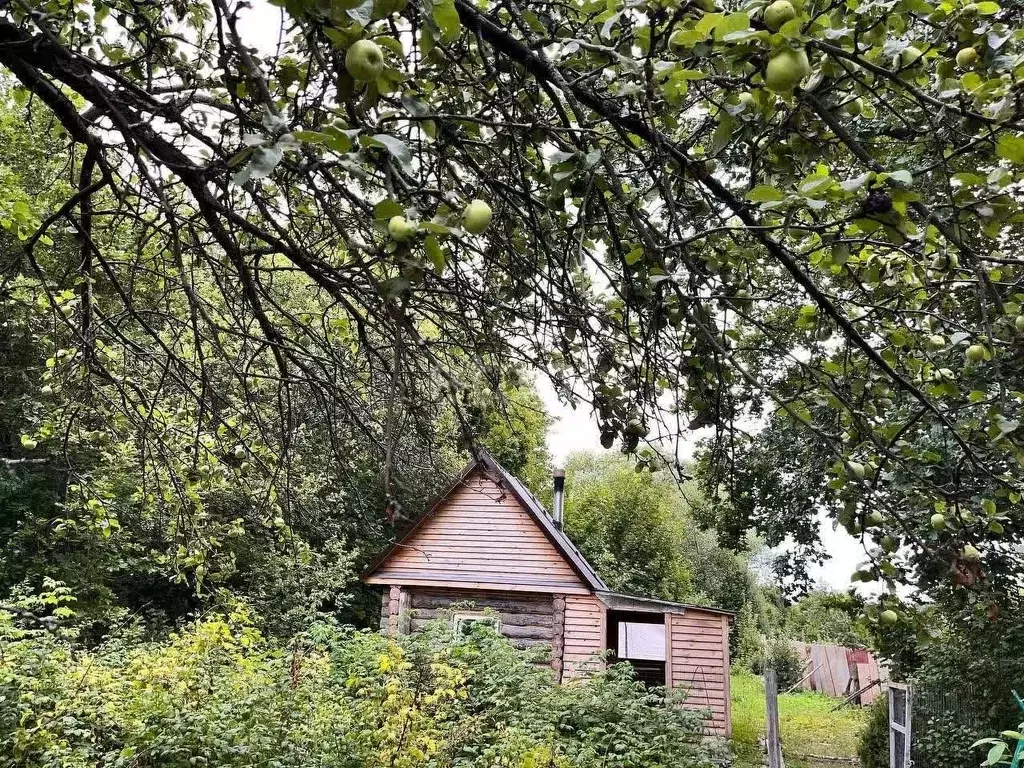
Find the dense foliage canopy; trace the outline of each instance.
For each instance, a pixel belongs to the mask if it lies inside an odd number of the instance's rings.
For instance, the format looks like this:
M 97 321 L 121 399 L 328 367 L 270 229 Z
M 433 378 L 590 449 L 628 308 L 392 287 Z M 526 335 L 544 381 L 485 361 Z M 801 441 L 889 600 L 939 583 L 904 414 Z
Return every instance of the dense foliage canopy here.
M 49 348 L 40 393 L 68 392 L 62 419 L 36 403 L 5 464 L 82 450 L 119 454 L 149 469 L 144 483 L 130 483 L 137 504 L 165 515 L 176 562 L 197 577 L 216 543 L 235 537 L 237 515 L 219 515 L 204 494 L 245 478 L 241 491 L 269 529 L 290 526 L 302 497 L 290 463 L 304 449 L 344 459 L 355 442 L 373 459 L 388 516 L 402 509 L 401 451 L 420 458 L 440 425 L 466 445 L 477 440 L 473 412 L 525 364 L 546 373 L 563 397 L 594 406 L 605 444 L 637 452 L 642 442 L 714 425 L 706 460 L 706 486 L 740 508 L 764 504 L 744 482 L 750 462 L 772 462 L 747 433 L 763 418 L 808 452 L 837 520 L 865 543 L 871 560 L 860 578 L 955 593 L 981 613 L 1018 602 L 1023 448 L 1020 442 L 1020 178 L 1024 157 L 1020 19 L 991 0 L 799 0 L 789 3 L 640 0 L 570 3 L 450 0 L 281 0 L 264 26 L 267 8 L 222 1 L 48 3 L 11 3 L 0 10 L 0 65 L 10 73 L 21 118 L 45 136 L 52 175 L 21 166 L 41 194 L 8 197 L 2 226 L 19 245 L 3 279 L 4 304 L 37 316 L 32 330 Z M 100 473 L 71 483 L 71 494 L 101 530 L 121 524 L 111 505 L 119 477 Z

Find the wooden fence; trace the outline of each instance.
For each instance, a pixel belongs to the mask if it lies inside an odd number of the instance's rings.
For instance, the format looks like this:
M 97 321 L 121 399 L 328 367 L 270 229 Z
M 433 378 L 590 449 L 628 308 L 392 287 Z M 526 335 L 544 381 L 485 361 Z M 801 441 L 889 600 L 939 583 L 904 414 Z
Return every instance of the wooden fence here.
M 818 691 L 832 696 L 849 699 L 853 703 L 867 705 L 883 694 L 888 677 L 886 668 L 867 650 L 828 644 L 793 643 L 794 648 L 803 662 L 803 669 L 798 687 L 807 690 Z

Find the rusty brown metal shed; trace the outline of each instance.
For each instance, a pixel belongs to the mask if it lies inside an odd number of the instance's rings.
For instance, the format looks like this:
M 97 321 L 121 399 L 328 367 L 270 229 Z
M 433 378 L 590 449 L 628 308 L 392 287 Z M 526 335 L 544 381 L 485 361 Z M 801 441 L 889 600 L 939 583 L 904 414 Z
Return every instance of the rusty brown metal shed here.
M 435 503 L 403 537 L 374 560 L 362 575 L 364 582 L 385 587 L 382 604 L 381 628 L 394 633 L 414 631 L 444 611 L 471 618 L 467 604 L 475 610 L 490 609 L 498 618 L 500 631 L 519 647 L 546 646 L 551 648 L 551 664 L 560 681 L 584 675 L 596 668 L 603 654 L 631 662 L 643 680 L 687 690 L 687 706 L 711 710 L 710 729 L 727 736 L 731 729 L 729 698 L 729 629 L 733 614 L 717 609 L 612 592 L 555 521 L 519 481 L 482 450 Z

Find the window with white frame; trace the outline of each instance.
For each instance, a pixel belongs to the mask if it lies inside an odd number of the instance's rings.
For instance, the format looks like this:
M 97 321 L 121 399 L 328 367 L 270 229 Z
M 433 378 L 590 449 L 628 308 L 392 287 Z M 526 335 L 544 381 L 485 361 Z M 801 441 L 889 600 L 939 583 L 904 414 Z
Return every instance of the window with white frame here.
M 478 612 L 458 612 L 453 615 L 453 627 L 454 633 L 457 638 L 465 637 L 471 634 L 474 625 L 478 623 L 486 624 L 490 626 L 496 631 L 500 631 L 501 624 L 499 619 L 496 615 Z

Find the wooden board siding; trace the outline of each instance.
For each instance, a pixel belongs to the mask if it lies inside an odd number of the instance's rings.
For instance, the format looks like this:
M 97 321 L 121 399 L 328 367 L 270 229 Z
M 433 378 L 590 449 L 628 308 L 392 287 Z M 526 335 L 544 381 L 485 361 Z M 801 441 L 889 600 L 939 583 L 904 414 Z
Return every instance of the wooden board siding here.
M 408 592 L 411 617 L 410 626 L 412 631 L 416 631 L 429 621 L 440 617 L 447 618 L 453 611 L 480 611 L 490 609 L 497 613 L 501 622 L 501 633 L 507 637 L 515 647 L 522 648 L 552 645 L 554 640 L 554 610 L 552 595 L 503 592 L 484 592 L 468 590 L 440 590 L 417 588 L 409 588 Z
M 506 492 L 480 469 L 474 471 L 406 541 L 366 579 L 367 583 L 418 586 L 444 586 L 515 591 L 586 594 L 588 590 L 570 565 L 511 493 Z
M 729 678 L 729 650 L 728 646 L 729 620 L 725 615 L 689 609 L 685 614 L 669 614 L 670 634 L 670 669 L 667 673 L 673 687 L 685 689 L 688 693 L 685 706 L 697 709 L 709 709 L 713 713 L 709 728 L 716 733 L 728 735 L 731 729 Z
M 595 596 L 584 596 L 566 595 L 565 600 L 565 614 L 563 635 L 562 672 L 563 680 L 586 675 L 600 663 L 594 657 L 606 650 L 606 608 Z

